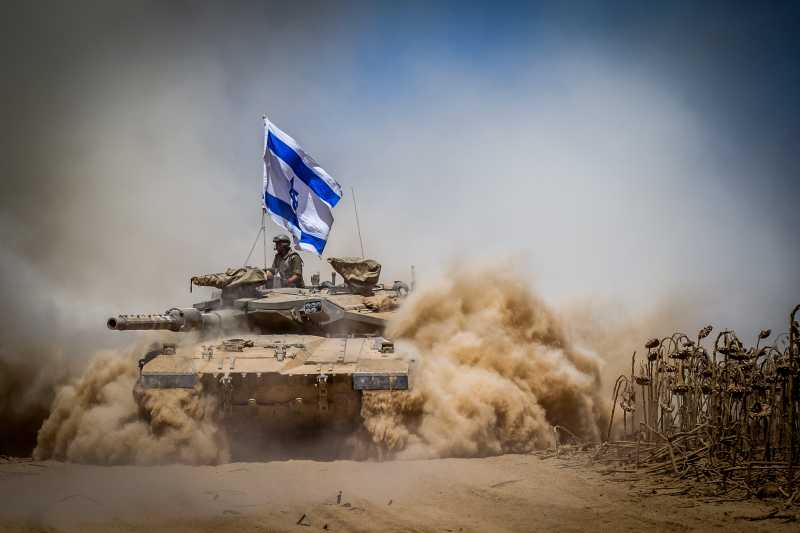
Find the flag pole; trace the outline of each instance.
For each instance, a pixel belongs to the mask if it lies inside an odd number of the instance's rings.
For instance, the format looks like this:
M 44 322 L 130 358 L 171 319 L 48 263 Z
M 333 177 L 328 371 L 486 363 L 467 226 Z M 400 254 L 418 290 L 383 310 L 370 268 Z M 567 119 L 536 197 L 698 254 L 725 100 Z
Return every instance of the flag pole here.
M 266 211 L 263 207 L 262 209 L 261 230 L 263 241 L 264 270 L 268 269 L 267 260 L 267 249 L 266 228 L 265 223 L 266 215 Z
M 266 186 L 268 179 L 268 165 L 266 160 L 267 138 L 267 128 L 268 120 L 266 114 L 262 114 L 262 120 L 264 124 L 264 148 L 262 152 L 262 158 L 264 166 L 264 174 L 261 193 L 262 203 L 262 211 L 261 228 L 263 239 L 264 268 L 266 271 L 268 267 L 267 262 L 267 251 L 266 228 L 265 222 L 266 220 L 266 203 L 265 198 L 266 190 Z

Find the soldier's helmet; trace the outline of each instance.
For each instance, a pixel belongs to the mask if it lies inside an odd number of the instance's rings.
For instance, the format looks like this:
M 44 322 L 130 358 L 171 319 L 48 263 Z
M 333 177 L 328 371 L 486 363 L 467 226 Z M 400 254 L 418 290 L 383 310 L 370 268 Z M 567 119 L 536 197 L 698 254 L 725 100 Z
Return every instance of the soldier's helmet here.
M 281 242 L 285 242 L 289 244 L 291 243 L 289 236 L 285 234 L 279 234 L 273 238 L 273 242 L 276 243 Z

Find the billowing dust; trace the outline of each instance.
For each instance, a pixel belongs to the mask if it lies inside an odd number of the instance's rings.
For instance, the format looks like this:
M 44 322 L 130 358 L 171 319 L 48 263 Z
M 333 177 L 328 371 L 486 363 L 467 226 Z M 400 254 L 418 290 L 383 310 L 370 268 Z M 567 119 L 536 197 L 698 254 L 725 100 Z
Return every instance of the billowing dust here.
M 456 273 L 442 285 L 414 295 L 401 309 L 390 325 L 390 336 L 411 341 L 418 351 L 412 392 L 365 394 L 362 412 L 366 427 L 378 448 L 397 457 L 410 458 L 482 455 L 526 451 L 552 445 L 555 426 L 561 426 L 582 437 L 596 439 L 606 411 L 600 398 L 599 360 L 592 352 L 575 345 L 555 313 L 518 277 L 482 270 L 464 270 Z
M 49 416 L 40 429 L 34 455 L 36 459 L 51 459 L 100 464 L 158 464 L 163 463 L 214 464 L 230 460 L 228 440 L 216 423 L 216 399 L 203 395 L 200 389 L 145 390 L 135 389 L 138 371 L 135 355 L 124 356 L 106 352 L 95 357 L 81 378 L 60 388 L 57 393 Z
M 35 444 L 35 437 L 37 431 L 48 414 L 57 387 L 66 381 L 72 371 L 66 357 L 59 351 L 51 347 L 19 348 L 13 349 L 5 348 L 0 350 L 0 429 L 0 454 L 21 455 L 28 455 Z
M 597 439 L 606 410 L 600 398 L 599 359 L 590 351 L 575 344 L 561 320 L 520 278 L 483 270 L 461 270 L 439 285 L 413 294 L 390 323 L 389 335 L 408 346 L 412 357 L 412 388 L 410 392 L 365 393 L 362 409 L 365 430 L 360 431 L 359 458 L 366 456 L 413 458 L 486 455 L 527 451 L 552 445 L 556 425 L 584 438 Z M 59 389 L 49 416 L 39 431 L 34 457 L 104 464 L 149 464 L 175 462 L 195 464 L 220 463 L 231 459 L 230 448 L 222 426 L 217 423 L 218 401 L 199 390 L 134 390 L 137 377 L 136 355 L 145 352 L 140 345 L 127 356 L 104 354 L 95 358 L 81 378 Z

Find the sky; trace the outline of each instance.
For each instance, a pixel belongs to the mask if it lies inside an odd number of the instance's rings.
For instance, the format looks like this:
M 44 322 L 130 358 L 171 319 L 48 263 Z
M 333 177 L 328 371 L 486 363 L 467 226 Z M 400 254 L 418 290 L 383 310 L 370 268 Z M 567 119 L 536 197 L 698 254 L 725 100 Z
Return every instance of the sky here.
M 359 255 L 351 192 L 355 188 L 367 255 L 384 263 L 383 280 L 408 279 L 413 264 L 420 285 L 433 284 L 458 264 L 513 271 L 531 282 L 554 305 L 594 300 L 634 315 L 676 298 L 687 302 L 686 317 L 740 329 L 747 340 L 763 326 L 785 331 L 786 314 L 800 299 L 796 213 L 800 192 L 800 7 L 794 2 L 588 2 L 526 3 L 374 2 L 370 3 L 200 2 L 6 2 L 0 24 L 3 82 L 0 91 L 4 127 L 0 131 L 0 273 L 6 319 L 0 327 L 0 344 L 41 341 L 44 323 L 50 339 L 84 349 L 86 339 L 100 346 L 115 342 L 115 333 L 104 330 L 105 316 L 188 305 L 199 298 L 188 292 L 189 276 L 242 264 L 260 225 L 262 114 L 296 138 L 348 193 L 334 211 L 336 221 L 324 256 Z M 306 278 L 328 265 L 313 256 L 305 256 Z

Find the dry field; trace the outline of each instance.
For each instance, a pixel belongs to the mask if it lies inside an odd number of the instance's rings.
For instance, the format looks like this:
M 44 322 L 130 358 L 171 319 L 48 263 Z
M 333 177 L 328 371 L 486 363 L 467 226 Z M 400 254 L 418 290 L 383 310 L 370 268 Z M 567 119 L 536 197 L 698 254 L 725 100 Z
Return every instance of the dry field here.
M 261 463 L 234 463 L 217 466 L 127 466 L 107 467 L 49 462 L 11 462 L 0 465 L 0 531 L 128 532 L 191 531 L 237 532 L 296 531 L 433 531 L 456 532 L 515 531 L 675 531 L 698 530 L 735 531 L 797 531 L 797 522 L 787 522 L 784 509 L 771 518 L 765 518 L 779 503 L 752 501 L 708 503 L 683 495 L 674 495 L 666 482 L 662 486 L 606 475 L 596 467 L 576 466 L 581 459 L 542 458 L 538 455 L 505 455 L 487 458 L 373 462 L 292 460 Z

